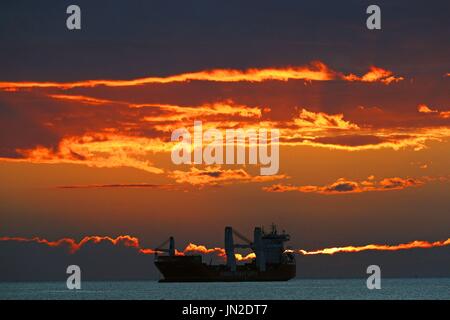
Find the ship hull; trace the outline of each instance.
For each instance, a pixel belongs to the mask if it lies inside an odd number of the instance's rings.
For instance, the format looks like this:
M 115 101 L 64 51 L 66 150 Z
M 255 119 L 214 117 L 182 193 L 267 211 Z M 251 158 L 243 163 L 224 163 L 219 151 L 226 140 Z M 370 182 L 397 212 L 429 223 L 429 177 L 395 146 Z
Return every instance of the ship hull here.
M 254 263 L 237 266 L 236 271 L 230 271 L 228 267 L 224 265 L 208 265 L 193 259 L 186 259 L 183 257 L 169 257 L 173 259 L 160 259 L 154 262 L 156 266 L 163 276 L 160 282 L 233 282 L 256 281 L 286 281 L 296 277 L 296 268 L 295 263 L 275 264 L 268 264 L 265 271 L 259 271 Z

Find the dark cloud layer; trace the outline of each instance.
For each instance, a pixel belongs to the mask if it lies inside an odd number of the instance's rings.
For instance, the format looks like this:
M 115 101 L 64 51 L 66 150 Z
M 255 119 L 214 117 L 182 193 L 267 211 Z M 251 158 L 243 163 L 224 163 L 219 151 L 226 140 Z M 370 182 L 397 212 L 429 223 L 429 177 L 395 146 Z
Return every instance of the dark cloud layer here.
M 349 61 L 363 69 L 369 64 L 400 65 L 402 70 L 410 72 L 413 66 L 421 66 L 416 72 L 434 72 L 441 75 L 449 70 L 439 70 L 439 63 L 448 64 L 448 34 L 447 29 L 449 5 L 448 1 L 435 1 L 431 4 L 421 1 L 377 1 L 383 12 L 383 32 L 370 32 L 365 28 L 366 8 L 372 1 L 319 2 L 281 1 L 213 1 L 205 0 L 192 2 L 140 1 L 133 2 L 80 0 L 76 2 L 82 9 L 82 31 L 70 32 L 65 28 L 66 8 L 72 1 L 49 2 L 16 0 L 2 2 L 0 9 L 0 29 L 2 33 L 2 49 L 0 53 L 1 78 L 11 80 L 27 80 L 32 79 L 63 80 L 89 78 L 129 78 L 151 73 L 160 75 L 216 67 L 229 67 L 244 68 L 271 65 L 284 65 L 319 59 L 327 60 L 338 66 L 348 66 Z
M 0 241 L 0 248 L 0 281 L 29 281 L 62 280 L 67 278 L 66 270 L 68 266 L 73 264 L 81 266 L 82 278 L 86 280 L 119 280 L 154 279 L 156 275 L 151 257 L 139 253 L 138 248 L 121 245 L 116 246 L 106 240 L 96 244 L 88 243 L 79 250 L 72 254 L 66 246 L 51 246 L 41 243 L 32 242 Z
M 71 255 L 65 246 L 52 247 L 45 244 L 33 242 L 0 241 L 0 281 L 36 281 L 63 280 L 67 279 L 66 269 L 68 265 L 75 264 L 80 266 L 82 273 L 82 280 L 127 280 L 158 279 L 158 273 L 153 264 L 153 255 L 139 253 L 139 249 L 131 246 L 117 245 L 104 241 L 96 244 L 88 243 Z M 302 278 L 345 278 L 349 277 L 362 278 L 367 277 L 366 271 L 367 265 L 376 264 L 381 267 L 383 277 L 450 277 L 450 246 L 437 248 L 401 250 L 393 252 L 369 251 L 354 253 L 339 253 L 332 255 L 315 255 L 307 256 L 297 255 L 298 276 Z

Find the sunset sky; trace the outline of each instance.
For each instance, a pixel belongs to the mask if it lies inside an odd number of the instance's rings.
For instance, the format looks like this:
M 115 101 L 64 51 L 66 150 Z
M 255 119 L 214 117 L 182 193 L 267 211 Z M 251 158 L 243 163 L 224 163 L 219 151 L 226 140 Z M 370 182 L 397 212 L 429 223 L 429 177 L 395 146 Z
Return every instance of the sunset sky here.
M 212 247 L 223 245 L 223 229 L 227 224 L 250 236 L 254 227 L 274 223 L 291 234 L 291 247 L 308 250 L 339 246 L 406 243 L 417 240 L 440 241 L 450 238 L 450 27 L 448 22 L 449 2 L 377 1 L 382 10 L 382 30 L 370 31 L 365 27 L 367 1 L 347 1 L 330 4 L 295 1 L 268 2 L 262 1 L 203 1 L 168 3 L 164 1 L 76 1 L 82 11 L 82 31 L 69 31 L 65 27 L 67 1 L 52 3 L 13 1 L 0 4 L 0 237 L 38 237 L 53 240 L 68 237 L 79 240 L 88 235 L 135 235 L 145 248 L 154 247 L 173 234 L 181 251 L 190 241 Z M 280 170 L 275 176 L 260 176 L 259 165 L 173 165 L 170 155 L 172 131 L 183 126 L 191 130 L 196 119 L 209 128 L 276 128 L 280 130 Z

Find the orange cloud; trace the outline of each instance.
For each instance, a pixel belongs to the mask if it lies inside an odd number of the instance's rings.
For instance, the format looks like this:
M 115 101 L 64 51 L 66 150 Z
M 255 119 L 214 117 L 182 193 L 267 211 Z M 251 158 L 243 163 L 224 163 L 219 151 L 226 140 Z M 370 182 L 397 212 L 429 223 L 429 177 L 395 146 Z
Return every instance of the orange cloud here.
M 302 108 L 297 116 L 290 121 L 269 122 L 268 127 L 280 128 L 280 145 L 289 146 L 306 146 L 326 148 L 334 150 L 354 151 L 388 149 L 398 150 L 408 148 L 412 148 L 417 151 L 426 148 L 429 141 L 443 141 L 450 136 L 450 128 L 446 126 L 432 127 L 403 127 L 375 128 L 371 126 L 362 126 L 344 119 L 344 114 L 330 114 L 322 112 L 315 112 Z M 445 116 L 441 112 L 441 117 Z M 450 113 L 446 115 L 449 117 Z
M 61 247 L 67 249 L 68 253 L 73 254 L 82 249 L 83 246 L 90 244 L 98 244 L 104 242 L 117 246 L 131 247 L 136 249 L 140 254 L 149 254 L 162 253 L 154 249 L 144 248 L 141 246 L 138 238 L 127 235 L 122 235 L 115 238 L 107 236 L 87 236 L 78 242 L 71 238 L 64 238 L 54 241 L 49 241 L 49 240 L 37 237 L 30 238 L 18 237 L 0 237 L 0 241 L 8 241 L 21 242 L 36 243 L 46 245 L 50 247 Z M 221 258 L 225 258 L 226 256 L 225 249 L 216 247 L 210 249 L 203 245 L 197 245 L 190 242 L 183 251 L 176 251 L 176 255 L 184 255 L 193 253 L 202 254 L 214 254 Z M 244 256 L 236 252 L 235 256 L 238 261 L 246 261 L 255 258 L 255 253 L 250 253 Z
M 132 108 L 153 108 L 171 113 L 169 115 L 163 114 L 145 117 L 144 120 L 151 122 L 172 121 L 178 121 L 215 115 L 237 115 L 241 117 L 248 118 L 255 117 L 260 118 L 262 113 L 261 108 L 235 104 L 232 100 L 230 100 L 197 106 L 183 106 L 166 104 L 148 103 L 140 103 L 138 104 L 124 101 L 101 99 L 83 95 L 73 95 L 53 94 L 48 96 L 50 98 L 93 105 L 109 105 L 114 104 L 123 105 Z
M 379 181 L 375 181 L 373 176 L 371 176 L 367 179 L 362 181 L 354 181 L 343 178 L 338 179 L 337 181 L 328 185 L 322 186 L 307 185 L 303 186 L 298 186 L 279 184 L 261 188 L 267 192 L 285 192 L 294 191 L 306 193 L 316 193 L 329 195 L 356 193 L 375 191 L 402 190 L 401 189 L 423 185 L 424 181 L 419 179 L 392 177 L 394 178 L 385 178 Z
M 419 106 L 418 104 L 417 110 L 418 108 L 418 112 L 423 113 L 435 113 L 439 112 L 437 110 L 433 110 L 428 107 L 428 106 L 424 104 L 420 104 Z
M 118 101 L 101 99 L 85 96 L 73 95 L 48 95 L 52 98 L 95 105 L 104 104 L 120 104 L 132 108 L 150 108 L 157 109 L 162 112 L 143 117 L 142 120 L 149 123 L 157 130 L 163 132 L 168 132 L 183 126 L 190 127 L 193 121 L 199 119 L 208 119 L 207 123 L 208 127 L 223 128 L 236 126 L 238 123 L 240 127 L 247 126 L 248 120 L 258 120 L 262 117 L 263 109 L 266 113 L 271 111 L 266 107 L 251 107 L 237 104 L 230 100 L 204 104 L 197 106 L 183 106 L 163 104 L 154 104 L 142 103 L 138 104 L 122 101 Z M 259 123 L 255 123 L 259 127 L 274 128 L 295 127 L 288 132 L 286 128 L 285 134 L 294 134 L 295 130 L 308 131 L 316 131 L 336 129 L 347 130 L 355 130 L 359 129 L 358 125 L 345 120 L 343 114 L 328 114 L 324 112 L 315 112 L 302 108 L 297 117 L 293 118 L 292 122 L 259 121 Z M 237 116 L 241 118 L 242 123 L 230 120 L 217 121 L 213 119 L 218 116 L 227 116 L 225 117 Z
M 298 117 L 293 119 L 295 125 L 301 128 L 313 128 L 314 130 L 335 129 L 345 129 L 343 130 L 355 129 L 355 130 L 359 129 L 358 125 L 351 123 L 348 121 L 343 120 L 344 115 L 340 114 L 330 115 L 323 112 L 313 112 L 302 108 Z
M 194 106 L 185 105 L 187 106 L 155 103 L 135 103 L 118 100 L 110 100 L 81 95 L 52 94 L 47 97 L 64 101 L 97 106 L 101 105 L 106 106 L 120 106 L 131 109 L 143 109 L 142 113 L 131 110 L 124 111 L 124 115 L 130 115 L 129 129 L 139 130 L 148 127 L 155 131 L 159 131 L 161 135 L 167 136 L 167 133 L 181 127 L 191 127 L 194 120 L 202 119 L 210 127 L 232 127 L 241 123 L 261 119 L 263 110 L 267 113 L 271 110 L 266 107 L 251 107 L 244 105 L 236 104 L 231 99 Z
M 129 247 L 140 248 L 139 242 L 138 238 L 127 235 L 122 235 L 114 238 L 107 236 L 88 236 L 84 237 L 81 241 L 77 242 L 73 239 L 69 238 L 63 238 L 55 241 L 51 241 L 37 237 L 32 238 L 14 237 L 0 237 L 0 241 L 32 242 L 46 245 L 52 247 L 66 247 L 71 254 L 75 253 L 79 250 L 85 245 L 90 243 L 97 244 L 101 242 L 108 242 L 114 245 L 118 245 Z
M 440 112 L 437 110 L 429 108 L 428 106 L 424 104 L 420 104 L 419 106 L 418 104 L 418 111 L 422 113 L 432 113 L 439 114 L 439 118 L 440 117 L 445 119 L 450 118 L 450 111 L 442 111 Z
M 367 73 L 360 77 L 353 74 L 345 75 L 341 77 L 348 81 L 372 82 L 381 82 L 385 84 L 389 84 L 393 82 L 398 82 L 405 79 L 399 76 L 394 76 L 392 71 L 387 70 L 377 67 L 371 66 L 369 71 Z
M 182 253 L 184 254 L 189 253 L 194 253 L 209 254 L 214 253 L 221 257 L 225 257 L 226 256 L 225 249 L 216 247 L 217 248 L 211 248 L 209 249 L 205 247 L 207 246 L 202 245 L 198 245 L 191 243 L 189 243 L 183 251 Z
M 53 164 L 60 163 L 81 164 L 93 167 L 115 168 L 118 167 L 131 167 L 158 174 L 163 172 L 163 170 L 154 166 L 147 158 L 149 154 L 159 151 L 171 151 L 171 144 L 164 142 L 159 139 L 150 139 L 142 137 L 134 137 L 103 133 L 97 133 L 95 134 L 89 134 L 79 137 L 66 137 L 61 140 L 56 150 L 42 146 L 38 146 L 32 149 L 19 149 L 16 151 L 24 157 L 21 159 L 14 159 L 2 158 L 2 160 L 18 162 L 23 161 L 34 163 L 42 163 Z
M 222 169 L 219 167 L 207 167 L 203 169 L 199 169 L 195 167 L 191 167 L 189 171 L 182 171 L 176 170 L 170 173 L 169 177 L 173 179 L 178 183 L 183 183 L 195 186 L 218 185 L 229 184 L 239 182 L 239 183 L 252 182 L 263 182 L 289 178 L 287 176 L 283 175 L 252 176 L 242 169 Z
M 254 68 L 245 70 L 227 69 L 215 69 L 175 75 L 164 77 L 148 77 L 129 80 L 88 80 L 84 81 L 60 83 L 56 82 L 0 82 L 0 89 L 41 88 L 53 88 L 68 89 L 80 87 L 93 87 L 100 86 L 117 87 L 136 86 L 159 83 L 164 84 L 176 82 L 199 81 L 226 82 L 240 82 L 244 81 L 251 82 L 259 82 L 271 80 L 286 81 L 291 79 L 300 80 L 315 80 L 317 81 L 330 80 L 335 77 L 335 73 L 331 70 L 322 62 L 312 62 L 310 65 L 297 67 L 277 68 Z
M 217 122 L 213 119 L 224 119 L 222 126 L 230 125 L 234 121 L 228 121 L 227 119 L 234 116 L 239 118 L 243 121 L 247 121 L 252 119 L 257 119 L 261 118 L 262 114 L 261 108 L 235 104 L 231 101 L 226 101 L 224 102 L 219 102 L 192 107 L 186 106 L 161 106 L 159 107 L 162 112 L 163 113 L 150 116 L 145 116 L 142 120 L 152 125 L 157 130 L 163 132 L 169 132 L 181 127 L 192 127 L 194 119 L 195 120 L 201 119 L 210 126 L 218 128 Z
M 353 74 L 346 75 L 346 76 L 332 70 L 322 62 L 316 60 L 305 66 L 278 68 L 253 68 L 245 70 L 229 69 L 216 69 L 185 73 L 163 77 L 147 77 L 128 80 L 88 80 L 73 82 L 0 82 L 0 89 L 7 91 L 12 91 L 24 88 L 50 88 L 69 89 L 83 87 L 95 87 L 99 86 L 116 87 L 140 86 L 150 84 L 163 84 L 180 82 L 199 81 L 224 82 L 260 82 L 273 80 L 278 81 L 298 80 L 319 81 L 323 81 L 341 79 L 348 81 L 374 82 L 378 81 L 387 84 L 403 80 L 403 77 L 394 77 L 392 72 L 384 69 L 372 66 L 369 72 L 360 77 Z
M 342 252 L 349 253 L 365 251 L 369 250 L 390 251 L 405 250 L 409 249 L 422 248 L 428 248 L 441 247 L 445 246 L 450 245 L 450 237 L 447 240 L 432 242 L 418 240 L 403 244 L 393 245 L 388 245 L 372 244 L 361 246 L 356 246 L 334 247 L 310 251 L 299 249 L 301 250 L 295 250 L 294 252 L 304 255 L 311 255 L 324 254 L 331 255 Z
M 110 243 L 115 246 L 121 246 L 135 248 L 140 254 L 150 254 L 161 253 L 152 249 L 141 247 L 138 238 L 126 235 L 114 238 L 107 236 L 86 236 L 79 242 L 70 238 L 65 238 L 54 241 L 50 241 L 39 237 L 30 238 L 16 237 L 0 237 L 0 241 L 30 242 L 37 243 L 53 247 L 67 247 L 68 253 L 73 254 L 80 250 L 84 246 L 88 244 L 98 244 L 104 242 Z M 289 249 L 285 251 L 305 255 L 314 255 L 323 254 L 332 255 L 338 253 L 352 253 L 370 250 L 387 251 L 394 251 L 420 248 L 425 249 L 429 248 L 442 247 L 450 245 L 450 237 L 446 240 L 431 242 L 420 240 L 416 240 L 408 243 L 395 245 L 379 244 L 372 244 L 360 246 L 353 246 L 333 247 L 315 250 L 296 249 L 296 250 Z M 219 247 L 209 248 L 203 245 L 198 245 L 190 242 L 183 251 L 176 251 L 176 255 L 184 255 L 193 253 L 198 254 L 214 254 L 221 258 L 226 258 L 225 249 Z M 238 261 L 247 261 L 255 258 L 256 254 L 252 252 L 246 255 L 236 253 L 235 256 Z
M 397 150 L 408 148 L 419 150 L 426 148 L 428 141 L 442 141 L 450 136 L 450 127 L 423 127 L 375 128 L 355 123 L 345 118 L 343 113 L 334 114 L 309 110 L 302 107 L 293 118 L 284 120 L 273 120 L 265 106 L 252 107 L 235 103 L 229 100 L 201 104 L 197 106 L 187 106 L 164 104 L 133 103 L 128 101 L 112 100 L 81 95 L 57 94 L 44 94 L 46 98 L 56 99 L 67 102 L 57 114 L 53 112 L 39 114 L 37 121 L 46 135 L 49 131 L 53 136 L 51 142 L 41 142 L 40 135 L 27 135 L 24 148 L 11 146 L 2 153 L 8 156 L 0 158 L 1 161 L 43 163 L 67 163 L 109 168 L 130 167 L 152 173 L 160 174 L 164 172 L 162 166 L 154 164 L 155 153 L 169 153 L 174 145 L 170 140 L 170 132 L 179 127 L 191 128 L 194 120 L 203 119 L 205 130 L 212 127 L 219 129 L 236 128 L 276 128 L 280 130 L 280 145 L 293 147 L 300 146 L 307 146 L 349 151 L 374 150 L 386 148 Z M 76 109 L 80 105 L 103 106 L 86 112 L 85 107 Z M 450 111 L 442 111 L 439 117 L 450 118 Z M 431 109 L 423 105 L 420 110 Z M 24 93 L 8 93 L 15 96 Z
M 67 136 L 62 138 L 56 147 L 38 146 L 26 149 L 16 149 L 17 154 L 21 157 L 1 157 L 0 161 L 11 162 L 27 162 L 32 163 L 55 164 L 63 163 L 85 165 L 92 167 L 111 168 L 129 167 L 160 175 L 165 171 L 151 161 L 156 153 L 169 153 L 176 143 L 170 141 L 162 140 L 162 138 L 167 139 L 167 134 L 157 132 L 155 138 L 147 138 L 137 134 L 113 133 L 118 129 L 114 128 L 110 131 L 85 133 L 81 136 Z M 356 127 L 352 124 L 339 118 L 333 120 L 338 122 L 323 122 L 319 119 L 317 127 L 313 127 L 315 120 L 308 121 L 305 116 L 301 121 L 307 122 L 307 126 L 299 127 L 292 127 L 292 123 L 281 128 L 282 123 L 262 122 L 260 126 L 267 128 L 280 126 L 280 145 L 293 147 L 300 146 L 307 146 L 348 151 L 377 150 L 385 148 L 397 150 L 405 148 L 412 148 L 416 150 L 425 149 L 427 141 L 442 141 L 450 136 L 450 128 L 444 127 L 415 129 L 410 131 L 380 130 L 374 132 L 370 129 L 343 129 Z M 170 178 L 192 184 L 200 185 L 214 183 L 226 183 L 232 180 L 249 181 L 262 181 L 263 178 L 251 177 L 247 174 L 238 170 L 225 174 L 217 174 L 221 177 L 214 178 L 208 173 L 204 173 L 191 169 L 191 172 L 176 171 L 170 174 Z M 225 128 L 233 123 L 219 122 L 208 123 L 212 127 Z M 334 130 L 350 130 L 353 136 L 335 135 Z M 323 116 L 318 116 L 326 121 L 332 121 Z M 324 129 L 333 125 L 336 129 Z M 276 179 L 285 178 L 277 175 Z M 253 123 L 250 127 L 257 127 Z M 241 127 L 246 130 L 246 125 Z
M 22 162 L 52 164 L 63 163 L 85 165 L 92 167 L 109 168 L 131 167 L 151 173 L 160 174 L 164 173 L 164 169 L 152 162 L 156 153 L 169 153 L 176 143 L 168 140 L 170 136 L 166 133 L 174 128 L 193 126 L 190 120 L 176 121 L 156 122 L 148 129 L 140 123 L 126 125 L 131 127 L 133 131 L 121 127 L 103 128 L 103 132 L 87 132 L 80 135 L 64 135 L 55 147 L 38 145 L 31 148 L 15 148 L 18 157 L 0 157 L 0 161 L 11 162 Z M 429 141 L 443 141 L 450 136 L 450 127 L 374 130 L 370 128 L 361 128 L 356 124 L 346 121 L 341 114 L 331 115 L 321 112 L 317 113 L 302 109 L 298 117 L 286 122 L 278 121 L 245 122 L 222 120 L 224 121 L 208 121 L 204 129 L 215 127 L 219 129 L 239 127 L 243 129 L 252 128 L 280 128 L 280 145 L 293 147 L 300 146 L 308 146 L 339 150 L 352 151 L 391 149 L 397 150 L 408 148 L 419 150 L 426 148 Z M 207 177 L 208 173 L 175 171 L 169 177 L 192 184 L 226 183 L 231 180 L 252 181 L 261 181 L 262 178 L 251 177 L 239 171 L 227 174 L 222 174 L 217 178 Z M 238 106 L 237 110 L 229 111 L 258 117 L 258 111 L 241 110 Z M 145 130 L 153 130 L 151 139 L 144 136 Z M 344 135 L 335 133 L 343 131 L 348 132 Z
M 84 104 L 98 105 L 116 103 L 122 103 L 120 102 L 104 99 L 100 99 L 92 97 L 80 95 L 55 94 L 51 94 L 47 96 L 54 99 L 56 99 L 69 101 L 78 102 Z
M 412 148 L 416 151 L 427 148 L 427 142 L 432 141 L 442 142 L 450 136 L 450 127 L 425 127 L 423 128 L 413 128 L 409 129 L 405 128 L 378 129 L 366 128 L 351 132 L 351 135 L 338 135 L 333 131 L 318 132 L 315 136 L 313 132 L 303 133 L 289 128 L 281 131 L 280 140 L 280 145 L 291 146 L 304 146 L 319 147 L 334 150 L 354 151 L 373 150 L 388 149 L 399 150 L 408 148 Z
M 441 113 L 440 111 L 440 116 L 443 118 L 448 119 L 446 118 L 450 118 L 450 111 L 442 111 Z

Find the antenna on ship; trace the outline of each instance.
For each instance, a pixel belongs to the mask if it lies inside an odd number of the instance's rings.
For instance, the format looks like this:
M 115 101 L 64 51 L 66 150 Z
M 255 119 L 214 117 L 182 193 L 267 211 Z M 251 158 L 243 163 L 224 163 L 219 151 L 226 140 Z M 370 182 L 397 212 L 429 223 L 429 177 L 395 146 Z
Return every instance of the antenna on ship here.
M 277 234 L 277 230 L 276 226 L 272 221 L 271 228 L 271 233 L 275 235 Z

